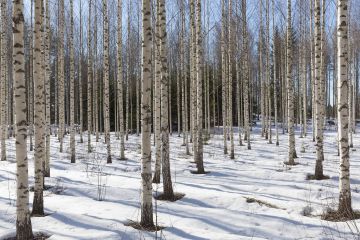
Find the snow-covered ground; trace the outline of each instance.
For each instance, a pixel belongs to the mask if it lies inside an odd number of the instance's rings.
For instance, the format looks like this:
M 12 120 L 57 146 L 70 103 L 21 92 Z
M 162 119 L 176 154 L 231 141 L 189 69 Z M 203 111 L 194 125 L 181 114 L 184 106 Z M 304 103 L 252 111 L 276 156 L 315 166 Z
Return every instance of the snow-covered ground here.
M 319 216 L 327 207 L 336 207 L 338 192 L 338 162 L 336 143 L 336 134 L 334 130 L 326 132 L 324 172 L 330 176 L 330 180 L 314 181 L 305 181 L 307 173 L 313 173 L 315 162 L 315 147 L 310 133 L 306 138 L 300 138 L 297 131 L 296 144 L 299 165 L 290 168 L 282 163 L 287 160 L 287 136 L 280 134 L 280 146 L 271 145 L 259 135 L 259 128 L 254 128 L 252 134 L 252 150 L 247 150 L 245 146 L 238 146 L 238 137 L 235 133 L 235 161 L 224 155 L 222 135 L 214 135 L 204 149 L 205 169 L 211 173 L 204 175 L 194 175 L 189 172 L 196 167 L 191 156 L 186 156 L 181 137 L 174 133 L 171 139 L 171 151 L 172 177 L 175 191 L 186 194 L 184 198 L 176 202 L 153 202 L 157 209 L 157 223 L 167 228 L 156 234 L 159 239 L 217 239 L 221 240 L 234 239 L 356 239 L 360 236 L 354 236 L 354 222 L 344 223 L 337 223 L 322 221 Z M 126 144 L 126 153 L 127 161 L 120 161 L 115 158 L 119 155 L 119 141 L 112 135 L 112 144 L 113 164 L 106 164 L 106 149 L 102 138 L 98 144 L 92 135 L 94 154 L 87 154 L 87 137 L 84 133 L 84 143 L 80 143 L 77 135 L 77 164 L 70 164 L 69 135 L 65 139 L 65 153 L 59 153 L 59 143 L 53 135 L 51 141 L 51 178 L 46 178 L 46 185 L 54 187 L 44 193 L 44 201 L 47 217 L 31 218 L 34 230 L 50 233 L 52 239 L 155 239 L 155 233 L 142 232 L 123 225 L 128 220 L 140 220 L 140 138 L 131 134 Z M 14 140 L 7 140 L 8 161 L 0 163 L 0 238 L 14 231 L 16 219 L 15 212 L 15 198 L 16 194 Z M 353 204 L 354 209 L 360 209 L 360 150 L 351 152 L 351 176 Z M 30 185 L 33 185 L 33 152 L 29 156 Z M 246 202 L 247 197 L 263 201 L 271 205 Z M 358 148 L 360 141 L 359 135 L 354 135 L 354 151 Z M 162 191 L 162 185 L 153 184 L 154 191 Z M 102 192 L 100 197 L 104 200 L 99 201 L 99 188 Z M 304 212 L 309 213 L 314 216 L 304 216 Z M 307 152 L 300 153 L 303 146 Z M 29 195 L 32 203 L 33 194 Z

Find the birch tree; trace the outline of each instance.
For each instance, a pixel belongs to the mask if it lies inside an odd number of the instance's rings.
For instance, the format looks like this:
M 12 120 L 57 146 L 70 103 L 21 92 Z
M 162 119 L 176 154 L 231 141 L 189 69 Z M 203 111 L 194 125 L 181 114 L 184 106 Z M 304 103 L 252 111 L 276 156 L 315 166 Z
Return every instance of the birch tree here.
M 185 63 L 185 30 L 185 19 L 184 0 L 181 0 L 180 6 L 181 16 L 181 23 L 180 44 L 180 78 L 182 82 L 182 95 L 181 93 L 182 101 L 182 112 L 183 136 L 183 145 L 185 145 L 186 149 L 186 154 L 189 155 L 188 132 L 188 116 L 187 91 L 187 76 L 185 68 L 186 68 Z
M 235 158 L 234 153 L 234 142 L 233 121 L 233 113 L 232 115 L 233 109 L 232 103 L 233 99 L 233 93 L 232 95 L 233 89 L 232 90 L 233 80 L 232 71 L 233 53 L 232 55 L 233 49 L 233 43 L 232 34 L 233 34 L 231 30 L 232 26 L 231 22 L 232 20 L 232 0 L 229 0 L 228 5 L 228 42 L 229 46 L 228 59 L 228 103 L 229 107 L 228 109 L 229 117 L 228 115 L 229 120 L 230 140 L 230 159 L 234 159 Z M 197 69 L 200 70 L 201 72 L 201 69 Z
M 167 60 L 167 40 L 166 21 L 166 17 L 165 0 L 158 0 L 159 16 L 160 21 L 159 25 L 160 29 L 160 47 L 161 69 L 161 144 L 161 156 L 162 170 L 163 182 L 164 198 L 169 199 L 174 199 L 174 194 L 172 184 L 170 167 L 169 148 L 170 150 L 169 141 L 169 130 L 168 107 L 169 85 L 168 71 Z
M 226 20 L 225 11 L 225 0 L 222 0 L 221 4 L 222 12 L 222 16 L 221 37 L 221 68 L 222 88 L 222 105 L 223 125 L 223 132 L 224 150 L 224 154 L 228 154 L 227 143 L 227 134 L 226 130 L 227 114 L 226 110 L 227 108 L 227 99 L 226 94 L 227 96 L 226 85 L 227 87 L 226 80 L 226 68 L 225 37 Z
M 70 133 L 70 139 L 71 159 L 71 163 L 75 163 L 75 135 L 74 118 L 75 116 L 74 111 L 75 107 L 74 100 L 74 95 L 75 79 L 74 81 L 75 76 L 75 72 L 74 51 L 74 39 L 73 35 L 74 35 L 73 31 L 74 27 L 73 10 L 73 0 L 70 0 L 70 41 L 69 45 L 70 49 Z
M 117 86 L 117 90 L 118 108 L 119 106 L 118 113 L 119 119 L 120 151 L 120 159 L 125 159 L 124 149 L 125 151 L 124 142 L 124 121 L 123 100 L 123 80 L 122 49 L 122 0 L 118 0 L 118 4 L 117 33 L 118 34 L 117 39 L 117 61 L 118 65 Z
M 242 0 L 242 15 L 243 21 L 242 25 L 243 45 L 243 50 L 244 54 L 243 61 L 244 83 L 243 81 L 244 106 L 243 110 L 244 118 L 245 138 L 247 141 L 247 149 L 251 149 L 250 139 L 249 114 L 249 78 L 250 78 L 249 71 L 249 65 L 248 67 L 249 61 L 248 39 L 247 26 L 246 1 L 248 0 Z
M 312 102 L 316 102 L 316 94 L 315 75 L 315 66 L 314 68 L 315 62 L 315 58 L 314 60 L 315 54 L 314 55 L 315 48 L 314 44 L 315 40 L 313 34 L 313 0 L 311 0 L 310 3 L 310 21 L 309 25 L 310 31 L 310 66 L 312 86 Z M 315 119 L 316 115 L 316 104 L 312 103 L 312 126 L 313 126 L 312 130 L 313 142 L 315 142 L 316 134 L 316 123 Z
M 191 134 L 190 142 L 194 143 L 193 144 L 193 152 L 194 156 L 197 155 L 197 150 L 198 150 L 196 137 L 196 122 L 197 114 L 196 101 L 197 103 L 196 94 L 197 94 L 196 87 L 196 33 L 195 4 L 195 0 L 191 0 L 190 3 L 190 40 L 189 38 L 190 44 L 190 92 L 190 98 L 191 106 L 190 110 L 191 114 L 190 118 Z
M 6 146 L 5 142 L 6 136 L 7 126 L 5 114 L 6 114 L 6 90 L 5 88 L 7 79 L 6 78 L 6 71 L 7 71 L 6 67 L 7 63 L 6 52 L 7 47 L 6 40 L 6 30 L 7 26 L 6 21 L 6 17 L 7 1 L 5 0 L 1 0 L 1 21 L 2 19 L 1 28 L 1 76 L 0 93 L 1 95 L 0 100 L 1 106 L 0 104 L 1 115 L 0 113 L 1 127 L 1 161 L 6 161 Z
M 277 102 L 278 94 L 277 89 L 278 75 L 278 65 L 277 58 L 278 48 L 276 40 L 275 18 L 275 5 L 274 0 L 272 0 L 272 7 L 273 15 L 272 19 L 273 29 L 273 75 L 274 98 L 274 118 L 275 128 L 276 142 L 276 146 L 279 146 L 278 123 L 278 107 Z
M 294 159 L 296 156 L 295 145 L 294 122 L 294 89 L 293 84 L 294 86 L 292 75 L 292 38 L 291 15 L 291 0 L 288 0 L 287 26 L 287 41 L 286 45 L 287 45 L 286 49 L 287 49 L 286 53 L 287 69 L 286 75 L 287 87 L 287 98 L 288 106 L 287 110 L 288 114 L 287 113 L 288 121 L 288 142 L 289 146 L 288 155 L 289 160 L 288 160 L 287 164 L 291 165 L 295 165 Z
M 348 127 L 349 108 L 348 104 L 349 84 L 347 66 L 348 68 L 348 4 L 348 0 L 337 0 L 337 63 L 338 61 L 337 70 L 337 88 L 338 100 L 337 104 L 338 120 L 338 137 L 340 152 L 340 165 L 339 188 L 339 199 L 338 212 L 342 215 L 349 217 L 352 213 L 351 198 L 350 179 L 350 174 L 349 170 L 350 166 Z
M 30 11 L 31 11 L 30 15 L 30 19 L 29 44 L 29 69 L 28 90 L 28 105 L 29 103 L 28 112 L 28 116 L 29 124 L 28 122 L 29 134 L 29 150 L 33 152 L 33 130 L 34 132 L 33 126 L 34 128 L 33 124 L 34 116 L 33 118 L 34 110 L 33 106 L 34 101 L 34 97 L 33 90 L 34 92 L 33 79 L 33 9 L 34 1 L 32 0 L 30 4 Z M 5 93 L 2 92 L 2 89 L 1 92 L 5 97 Z M 5 19 L 4 22 L 6 22 Z
M 161 18 L 159 3 L 160 2 L 156 1 L 156 17 L 154 46 L 155 50 L 155 73 L 154 90 L 155 106 L 154 104 L 155 110 L 155 127 L 154 125 L 155 133 L 155 170 L 153 178 L 153 183 L 160 183 L 161 173 L 161 144 L 162 146 L 161 139 L 161 58 L 160 53 L 161 33 L 160 16 Z
M 260 96 L 261 120 L 261 124 L 262 128 L 261 135 L 263 138 L 266 134 L 266 126 L 265 117 L 266 113 L 265 104 L 266 99 L 265 96 L 265 83 L 263 77 L 263 62 L 262 57 L 263 53 L 263 18 L 262 16 L 263 2 L 264 1 L 260 0 L 259 5 L 260 18 L 259 37 L 259 71 L 260 91 Z
M 60 4 L 59 6 L 60 10 L 59 21 L 59 34 L 58 39 L 59 37 L 58 50 L 58 62 L 59 60 L 58 66 L 59 90 L 58 94 L 59 112 L 59 131 L 58 135 L 60 143 L 60 152 L 63 152 L 63 142 L 65 127 L 65 109 L 64 100 L 65 96 L 64 89 L 64 80 L 65 76 L 64 71 L 64 50 L 65 52 L 64 43 L 64 24 L 65 20 L 64 9 L 64 0 L 60 0 Z
M 303 124 L 303 134 L 305 138 L 307 135 L 307 91 L 308 87 L 307 80 L 307 69 L 306 42 L 306 34 L 307 34 L 306 30 L 306 26 L 307 16 L 304 12 L 304 6 L 302 6 L 301 13 L 303 17 L 302 27 L 300 31 L 302 32 L 302 42 L 301 46 L 302 56 L 302 66 L 300 66 L 302 69 L 302 86 L 303 90 L 302 97 L 303 102 L 302 103 L 303 107 L 302 112 L 303 110 L 303 120 L 302 118 Z
M 80 0 L 79 7 L 79 14 L 80 18 L 79 23 L 80 24 L 79 28 L 79 37 L 80 47 L 79 52 L 80 50 L 79 57 L 79 65 L 78 73 L 79 97 L 79 116 L 80 138 L 80 143 L 83 143 L 83 89 L 82 78 L 83 50 L 83 35 L 82 16 L 82 0 Z M 50 0 L 46 0 L 48 1 Z
M 268 143 L 272 145 L 272 140 L 271 121 L 271 114 L 272 110 L 271 105 L 272 104 L 271 99 L 271 79 L 270 72 L 271 68 L 270 63 L 270 9 L 269 0 L 266 0 L 266 71 L 267 91 L 266 99 L 267 103 L 267 117 L 266 122 L 267 120 L 267 129 Z
M 151 165 L 151 90 L 151 49 L 152 37 L 150 0 L 143 0 L 142 3 L 142 72 L 142 88 L 141 86 L 142 93 L 141 118 L 142 146 L 141 150 L 142 156 L 142 165 L 141 169 L 142 183 L 141 208 L 141 220 L 140 225 L 145 228 L 154 228 L 153 216 L 152 193 L 152 183 L 151 176 L 152 178 Z
M 132 2 L 133 1 L 129 0 L 127 5 L 128 5 L 127 24 L 127 56 L 126 63 L 127 61 L 126 82 L 126 111 L 125 130 L 125 139 L 128 140 L 129 125 L 130 113 L 130 102 L 129 104 L 130 94 L 130 13 L 132 10 Z
M 98 60 L 98 45 L 97 28 L 98 24 L 97 17 L 97 7 L 94 7 L 94 36 L 93 43 L 95 47 L 93 49 L 94 55 L 94 59 L 93 63 L 94 67 L 94 71 L 93 86 L 95 86 L 93 93 L 94 94 L 93 99 L 94 99 L 93 104 L 94 102 L 93 108 L 94 112 L 93 113 L 95 133 L 95 141 L 98 142 L 100 137 L 99 128 L 100 117 L 99 110 L 100 109 L 99 104 L 99 100 L 101 93 L 101 84 L 98 83 L 102 81 L 99 81 L 97 68 Z
M 107 145 L 107 163 L 111 163 L 112 162 L 111 157 L 111 152 L 110 133 L 110 129 L 109 98 L 109 26 L 108 17 L 107 4 L 107 0 L 103 0 L 103 6 L 104 26 L 104 30 L 103 34 L 104 42 L 104 60 L 103 64 L 104 76 L 104 122 L 105 138 L 105 142 Z
M 316 98 L 316 154 L 317 156 L 315 170 L 315 179 L 320 180 L 324 178 L 323 171 L 324 152 L 323 149 L 323 129 L 325 110 L 325 101 L 324 97 L 325 93 L 325 78 L 323 70 L 324 59 L 324 46 L 323 42 L 324 32 L 323 27 L 321 23 L 321 9 L 320 0 L 315 0 L 315 56 L 315 76 Z M 322 6 L 323 9 L 326 6 Z
M 16 140 L 15 144 L 16 158 L 16 167 L 17 171 L 16 178 L 17 189 L 16 214 L 16 239 L 23 240 L 32 239 L 33 237 L 29 208 L 28 173 L 27 142 L 27 133 L 26 114 L 27 110 L 26 105 L 25 76 L 24 40 L 24 23 L 23 0 L 13 0 L 13 14 L 12 18 L 13 22 L 12 26 L 13 36 L 13 67 L 15 94 L 14 94 L 16 110 L 15 108 L 16 124 Z
M 194 159 L 196 163 L 197 169 L 197 173 L 205 173 L 203 161 L 203 129 L 202 122 L 203 124 L 202 105 L 203 107 L 202 100 L 203 96 L 202 73 L 203 68 L 202 57 L 202 41 L 201 18 L 201 0 L 196 0 L 196 73 L 197 105 L 196 103 L 197 112 L 196 133 L 197 149 L 196 156 L 194 152 Z
M 35 168 L 34 166 L 35 173 L 34 175 L 35 177 L 34 196 L 32 214 L 35 215 L 44 215 L 43 197 L 43 174 L 45 142 L 44 140 L 45 132 L 45 117 L 44 94 L 44 90 L 43 65 L 43 58 L 42 54 L 43 48 L 42 29 L 43 21 L 43 11 L 42 0 L 35 0 L 35 23 L 34 34 L 35 38 L 34 49 L 34 76 L 35 102 L 35 155 Z
M 92 152 L 91 139 L 91 125 L 92 115 L 91 104 L 92 98 L 91 94 L 92 88 L 92 64 L 91 43 L 91 22 L 92 10 L 91 12 L 92 6 L 92 0 L 89 0 L 88 7 L 88 27 L 87 46 L 88 56 L 87 77 L 87 122 L 88 148 L 87 150 L 89 154 L 90 153 Z
M 45 9 L 46 13 L 45 22 L 46 20 L 45 31 L 45 40 L 44 38 L 45 44 L 45 95 L 46 107 L 45 111 L 46 119 L 46 135 L 45 144 L 46 148 L 45 153 L 45 163 L 44 176 L 46 177 L 50 177 L 50 142 L 51 122 L 50 109 L 51 105 L 50 98 L 50 86 L 51 70 L 50 66 L 51 62 L 50 51 L 50 42 L 51 44 L 50 35 L 50 15 L 49 0 L 46 0 L 46 4 Z

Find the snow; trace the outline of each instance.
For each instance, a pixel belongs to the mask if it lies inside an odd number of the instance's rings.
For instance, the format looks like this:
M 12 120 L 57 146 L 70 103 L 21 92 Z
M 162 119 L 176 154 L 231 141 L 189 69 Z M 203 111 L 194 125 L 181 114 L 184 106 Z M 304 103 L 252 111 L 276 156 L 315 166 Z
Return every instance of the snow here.
M 235 132 L 235 161 L 223 154 L 223 140 L 221 134 L 213 135 L 208 145 L 204 145 L 205 170 L 210 171 L 208 175 L 194 175 L 189 172 L 195 169 L 192 156 L 186 156 L 181 137 L 175 133 L 170 137 L 172 177 L 175 191 L 186 194 L 184 198 L 176 202 L 153 201 L 157 209 L 157 223 L 166 228 L 156 234 L 159 239 L 219 239 L 223 240 L 240 239 L 354 239 L 355 223 L 360 224 L 359 220 L 346 223 L 322 221 L 319 215 L 329 207 L 336 208 L 338 193 L 338 168 L 339 160 L 336 147 L 336 131 L 328 130 L 325 134 L 325 151 L 324 172 L 331 179 L 319 181 L 306 181 L 306 174 L 314 172 L 315 158 L 315 144 L 312 140 L 311 130 L 306 138 L 300 138 L 297 130 L 296 145 L 299 165 L 289 167 L 282 163 L 287 160 L 287 135 L 280 134 L 280 146 L 269 144 L 260 135 L 260 129 L 255 127 L 252 133 L 252 150 L 247 150 L 245 146 L 238 146 L 238 136 Z M 123 225 L 129 220 L 140 220 L 140 137 L 131 134 L 125 145 L 127 161 L 116 160 L 119 155 L 120 142 L 112 134 L 112 144 L 113 164 L 106 164 L 106 148 L 102 137 L 97 144 L 92 136 L 94 153 L 87 154 L 87 134 L 84 133 L 84 143 L 80 143 L 77 135 L 77 164 L 70 164 L 69 135 L 65 138 L 64 153 L 59 153 L 59 143 L 56 137 L 51 136 L 51 178 L 46 178 L 46 185 L 54 187 L 44 192 L 44 204 L 47 217 L 32 217 L 33 230 L 49 233 L 52 239 L 154 239 L 156 233 L 143 232 Z M 7 142 L 8 161 L 0 163 L 0 240 L 14 233 L 16 220 L 15 209 L 16 186 L 14 140 L 10 138 Z M 358 151 L 351 151 L 351 181 L 353 204 L 354 209 L 360 209 L 360 170 L 360 157 Z M 29 162 L 30 185 L 33 185 L 33 152 L 28 152 Z M 247 197 L 263 201 L 277 207 L 275 208 L 245 201 Z M 354 135 L 355 150 L 360 142 L 359 135 Z M 162 190 L 162 185 L 153 184 L 154 192 Z M 300 153 L 301 145 L 305 146 L 306 153 Z M 304 211 L 311 212 L 312 216 L 303 216 Z M 30 203 L 34 195 L 30 191 Z M 102 193 L 99 200 L 99 188 Z

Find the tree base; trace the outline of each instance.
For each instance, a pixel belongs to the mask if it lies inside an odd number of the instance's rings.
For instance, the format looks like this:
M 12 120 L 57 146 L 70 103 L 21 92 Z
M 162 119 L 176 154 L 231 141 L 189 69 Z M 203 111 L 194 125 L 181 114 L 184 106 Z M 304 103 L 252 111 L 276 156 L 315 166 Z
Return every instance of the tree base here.
M 169 196 L 162 193 L 160 194 L 156 195 L 155 194 L 154 199 L 161 201 L 167 201 L 174 202 L 181 199 L 186 195 L 182 193 L 174 193 L 173 196 Z
M 123 225 L 131 227 L 137 230 L 152 232 L 160 231 L 166 227 L 160 226 L 156 226 L 153 224 L 149 224 L 145 225 L 138 222 L 132 221 L 133 220 L 129 220 Z
M 50 213 L 42 213 L 44 214 L 31 213 L 31 215 L 29 216 L 34 217 L 44 217 L 49 216 L 52 214 Z
M 76 162 L 75 159 L 75 155 L 71 155 L 71 163 L 75 163 Z
M 199 172 L 198 170 L 194 170 L 190 171 L 190 173 L 195 174 L 208 174 L 211 172 L 209 171 L 203 171 Z
M 43 188 L 44 192 L 45 190 L 49 190 L 55 187 L 50 185 L 45 185 L 44 183 Z M 34 186 L 30 186 L 29 189 L 30 192 L 34 192 Z
M 296 162 L 284 161 L 286 162 L 282 162 L 286 165 L 294 166 L 300 164 Z
M 158 174 L 154 174 L 154 176 L 152 180 L 152 183 L 159 184 L 160 184 L 160 175 Z
M 38 232 L 34 234 L 32 238 L 28 238 L 28 237 L 25 239 L 34 240 L 43 240 L 47 239 L 51 237 L 52 236 L 45 233 L 39 232 Z M 8 238 L 3 239 L 5 240 L 17 240 L 17 238 L 15 237 L 12 237 Z M 24 239 L 26 238 L 22 238 L 20 237 L 18 238 Z
M 110 164 L 112 163 L 112 159 L 110 154 L 107 158 L 107 163 Z
M 330 177 L 326 175 L 315 176 L 314 174 L 307 174 L 306 179 L 307 180 L 325 180 L 330 179 Z
M 322 216 L 321 214 L 321 219 L 323 220 L 335 222 L 345 222 L 351 220 L 360 219 L 360 212 L 351 210 L 349 211 L 343 211 L 328 209 Z

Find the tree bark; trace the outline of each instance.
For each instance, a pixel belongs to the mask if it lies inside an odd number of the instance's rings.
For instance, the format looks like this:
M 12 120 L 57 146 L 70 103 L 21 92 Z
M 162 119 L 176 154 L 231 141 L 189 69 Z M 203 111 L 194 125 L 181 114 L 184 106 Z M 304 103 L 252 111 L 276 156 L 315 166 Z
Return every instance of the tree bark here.
M 16 175 L 17 190 L 16 213 L 17 218 L 16 221 L 16 239 L 21 240 L 27 240 L 33 238 L 32 228 L 29 209 L 28 173 L 27 142 L 27 127 L 26 114 L 27 110 L 26 105 L 25 77 L 24 39 L 24 25 L 23 0 L 13 0 L 13 22 L 12 26 L 13 36 L 13 55 L 14 77 L 16 115 L 16 143 L 15 141 L 17 174 Z
M 227 115 L 227 95 L 226 86 L 227 88 L 226 79 L 226 60 L 225 39 L 226 18 L 225 13 L 225 0 L 222 0 L 221 6 L 222 10 L 222 16 L 221 37 L 221 68 L 222 88 L 222 105 L 223 125 L 223 132 L 224 150 L 224 154 L 228 154 L 227 141 L 227 133 L 226 129 Z
M 79 71 L 78 75 L 79 81 L 78 79 L 79 89 L 79 117 L 80 137 L 80 143 L 83 143 L 83 94 L 82 75 L 83 53 L 83 35 L 82 17 L 82 0 L 80 0 L 80 9 L 79 7 L 80 15 L 80 27 L 79 25 L 80 30 L 80 34 L 79 38 L 80 46 L 79 63 L 79 67 L 78 71 Z M 50 0 L 46 0 L 48 1 Z
M 34 155 L 35 159 L 34 174 L 35 178 L 34 193 L 32 215 L 44 215 L 43 196 L 43 176 L 45 141 L 44 142 L 45 130 L 45 117 L 44 92 L 43 63 L 43 58 L 42 54 L 44 45 L 43 46 L 42 35 L 43 11 L 42 0 L 35 0 L 35 23 L 34 34 L 35 38 L 34 49 L 34 61 L 35 65 L 34 70 L 34 78 L 35 100 L 35 114 L 34 118 L 35 122 L 35 151 Z
M 107 146 L 107 163 L 112 163 L 111 154 L 110 128 L 109 99 L 109 26 L 108 17 L 107 4 L 107 0 L 103 0 L 103 5 L 104 27 L 104 33 L 103 31 L 104 45 L 103 47 L 104 55 L 103 69 L 104 73 L 104 126 L 105 138 L 105 142 Z
M 161 66 L 160 45 L 161 39 L 160 13 L 159 4 L 157 0 L 156 5 L 156 20 L 154 45 L 155 53 L 155 81 L 154 85 L 155 89 L 154 92 L 155 92 L 154 96 L 155 100 L 155 170 L 153 178 L 153 183 L 160 183 L 161 173 L 161 117 Z
M 203 121 L 202 108 L 203 104 L 202 103 L 203 96 L 202 75 L 203 66 L 202 59 L 202 41 L 201 18 L 201 0 L 196 0 L 196 73 L 197 95 L 197 105 L 196 103 L 197 112 L 196 133 L 197 147 L 196 156 L 194 152 L 194 156 L 197 168 L 197 173 L 205 173 L 203 161 L 203 127 L 202 125 Z
M 74 47 L 73 30 L 74 26 L 73 11 L 73 1 L 71 0 L 70 3 L 70 23 L 71 21 L 70 28 L 70 58 L 70 132 L 70 138 L 71 158 L 71 163 L 75 163 L 75 133 L 74 118 L 75 116 L 74 111 L 75 105 L 74 96 L 75 78 L 75 74 L 74 67 L 75 69 L 74 54 Z
M 151 26 L 151 15 L 150 0 L 143 0 L 142 3 L 142 71 L 142 85 L 141 126 L 142 136 L 141 134 L 142 142 L 142 167 L 141 171 L 142 181 L 141 210 L 141 226 L 145 228 L 150 228 L 154 227 L 153 217 L 152 194 L 152 183 L 151 178 L 152 174 L 151 169 L 151 107 L 150 103 L 151 99 L 151 46 L 152 41 Z
M 117 85 L 118 113 L 119 121 L 120 149 L 120 159 L 123 160 L 125 159 L 125 155 L 124 153 L 125 149 L 124 144 L 124 121 L 123 100 L 123 80 L 122 49 L 122 0 L 118 0 L 118 16 L 117 21 L 118 25 L 117 30 L 118 35 L 117 38 L 117 56 L 118 70 L 117 81 Z
M 288 163 L 290 165 L 295 165 L 294 159 L 296 156 L 295 145 L 294 122 L 294 83 L 292 77 L 292 38 L 291 15 L 291 0 L 288 0 L 288 5 L 287 28 L 287 51 L 286 55 L 287 65 L 287 72 L 286 76 L 287 80 L 287 96 L 288 106 L 287 110 L 288 114 L 287 113 L 288 123 L 288 142 L 289 146 L 288 157 L 289 158 Z
M 1 114 L 0 118 L 1 120 L 1 161 L 6 161 L 7 157 L 5 156 L 7 155 L 6 148 L 6 144 L 5 142 L 7 129 L 6 114 L 6 110 L 7 106 L 6 101 L 6 85 L 7 79 L 6 77 L 7 65 L 6 50 L 7 52 L 6 32 L 7 26 L 6 22 L 7 10 L 7 1 L 5 0 L 1 0 L 1 21 L 2 19 L 1 28 L 1 77 L 0 92 L 1 96 L 0 98 L 1 106 L 0 104 Z
M 325 84 L 323 70 L 323 42 L 321 18 L 321 9 L 320 0 L 315 0 L 315 75 L 316 97 L 316 157 L 317 155 L 315 170 L 315 178 L 319 180 L 323 178 L 323 163 L 324 159 L 323 144 L 323 134 L 324 112 L 325 108 L 324 103 L 324 88 Z
M 46 177 L 50 177 L 50 140 L 51 124 L 51 120 L 50 116 L 51 112 L 50 109 L 51 105 L 50 96 L 50 85 L 51 71 L 50 64 L 51 66 L 50 49 L 50 42 L 51 44 L 50 35 L 50 19 L 49 0 L 46 0 L 46 13 L 45 40 L 44 38 L 45 44 L 45 95 L 46 107 L 45 111 L 46 119 L 46 136 L 45 143 L 46 147 L 45 152 L 45 163 L 44 176 Z
M 168 107 L 169 85 L 168 71 L 167 60 L 167 42 L 166 19 L 165 0 L 158 0 L 159 15 L 160 23 L 160 47 L 161 69 L 161 144 L 161 158 L 162 166 L 163 184 L 164 198 L 169 199 L 174 199 L 174 194 L 172 184 L 170 167 L 169 150 L 169 120 Z
M 92 90 L 92 65 L 91 42 L 91 32 L 92 4 L 92 0 L 89 0 L 88 7 L 89 12 L 88 15 L 88 33 L 87 46 L 88 56 L 87 77 L 87 125 L 88 145 L 87 143 L 88 149 L 88 153 L 92 153 L 91 138 L 91 131 L 92 113 L 91 104 L 92 98 L 91 94 Z
M 64 64 L 64 57 L 65 53 L 64 42 L 64 24 L 65 20 L 64 7 L 64 0 L 60 0 L 60 4 L 59 9 L 60 7 L 59 26 L 59 42 L 58 51 L 59 51 L 58 55 L 59 63 L 58 67 L 59 75 L 59 94 L 58 98 L 59 106 L 59 131 L 58 135 L 60 143 L 60 152 L 63 152 L 63 140 L 65 132 L 65 107 L 64 103 L 65 97 L 64 85 L 65 81 Z
M 243 84 L 244 104 L 243 112 L 244 116 L 244 121 L 245 135 L 247 142 L 247 149 L 251 149 L 250 139 L 249 114 L 249 105 L 250 107 L 249 100 L 249 77 L 250 79 L 249 70 L 249 57 L 248 42 L 247 23 L 246 4 L 246 0 L 242 0 L 242 11 L 243 23 L 242 27 L 243 43 L 243 49 L 244 53 L 243 64 L 244 80 Z
M 340 151 L 340 165 L 339 188 L 339 200 L 338 211 L 340 214 L 349 215 L 352 213 L 350 184 L 350 164 L 348 131 L 349 111 L 348 101 L 349 89 L 348 70 L 347 72 L 348 62 L 348 0 L 338 0 L 337 3 L 337 58 L 338 63 L 337 74 L 338 86 L 337 84 L 338 100 L 337 106 L 338 118 L 338 136 Z
M 229 106 L 228 111 L 230 139 L 230 159 L 235 159 L 234 152 L 234 141 L 233 122 L 233 93 L 232 95 L 233 89 L 232 90 L 233 80 L 232 70 L 233 56 L 233 43 L 231 27 L 232 27 L 231 20 L 232 22 L 232 0 L 229 0 L 228 5 L 228 45 L 229 43 L 228 50 L 229 48 L 228 57 L 228 104 Z

